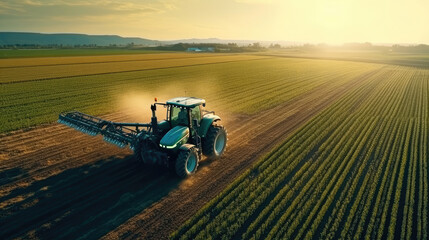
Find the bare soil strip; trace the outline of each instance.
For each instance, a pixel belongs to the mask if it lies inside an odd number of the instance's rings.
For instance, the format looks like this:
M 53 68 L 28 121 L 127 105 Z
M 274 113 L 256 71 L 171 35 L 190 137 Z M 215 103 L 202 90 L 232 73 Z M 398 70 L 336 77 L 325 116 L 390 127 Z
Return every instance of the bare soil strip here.
M 360 76 L 336 89 L 323 85 L 272 109 L 251 116 L 223 115 L 229 134 L 228 150 L 223 158 L 214 162 L 203 161 L 196 175 L 185 180 L 179 180 L 164 169 L 137 167 L 136 163 L 132 162 L 131 151 L 127 149 L 121 149 L 103 142 L 100 137 L 91 137 L 57 124 L 0 136 L 0 239 L 21 237 L 46 239 L 61 238 L 75 239 L 81 237 L 92 239 L 99 238 L 106 234 L 105 239 L 130 238 L 161 239 L 165 238 L 206 203 L 220 192 L 264 153 L 280 142 L 321 111 L 353 88 L 363 83 L 378 70 Z M 127 120 L 126 116 L 121 113 L 103 116 L 112 120 Z

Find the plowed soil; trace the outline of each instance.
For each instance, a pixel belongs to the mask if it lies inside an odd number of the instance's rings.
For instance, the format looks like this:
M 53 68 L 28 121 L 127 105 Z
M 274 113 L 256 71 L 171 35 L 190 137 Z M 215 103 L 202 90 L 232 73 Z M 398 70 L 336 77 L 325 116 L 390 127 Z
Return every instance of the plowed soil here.
M 99 137 L 91 137 L 58 124 L 41 126 L 34 129 L 14 132 L 0 137 L 0 239 L 26 238 L 35 239 L 94 239 L 102 237 L 106 239 L 126 238 L 151 239 L 164 239 L 206 203 L 222 190 L 264 153 L 283 140 L 305 123 L 352 88 L 359 86 L 376 71 L 359 76 L 337 89 L 323 85 L 272 109 L 251 116 L 220 113 L 229 134 L 228 148 L 226 154 L 217 161 L 202 161 L 197 174 L 185 180 L 180 180 L 163 168 L 148 168 L 133 162 L 132 153 L 129 149 L 121 149 L 106 143 Z M 105 119 L 125 121 L 128 117 L 124 112 L 103 116 Z

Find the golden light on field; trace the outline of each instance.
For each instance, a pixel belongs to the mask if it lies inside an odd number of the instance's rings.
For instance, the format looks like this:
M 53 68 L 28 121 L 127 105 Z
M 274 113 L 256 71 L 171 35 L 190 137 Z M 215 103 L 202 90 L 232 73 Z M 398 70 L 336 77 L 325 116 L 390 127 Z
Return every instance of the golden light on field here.
M 161 0 L 141 1 L 137 0 L 125 1 L 101 0 L 87 1 L 57 0 L 29 0 L 25 1 L 5 0 L 0 3 L 0 31 L 63 32 L 98 34 L 115 34 L 125 36 L 135 36 L 161 40 L 191 38 L 209 38 L 261 40 L 278 40 L 320 43 L 366 42 L 391 43 L 429 43 L 429 31 L 427 27 L 429 20 L 429 1 L 419 0 L 373 1 L 367 0 L 216 0 L 199 1 L 195 0 Z

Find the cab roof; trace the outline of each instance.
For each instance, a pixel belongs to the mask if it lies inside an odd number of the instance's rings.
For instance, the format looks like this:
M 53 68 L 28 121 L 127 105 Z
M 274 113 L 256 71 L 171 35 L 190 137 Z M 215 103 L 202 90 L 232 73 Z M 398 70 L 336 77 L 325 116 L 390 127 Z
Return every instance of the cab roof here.
M 193 107 L 205 104 L 205 100 L 203 99 L 192 97 L 178 97 L 171 99 L 166 102 L 168 104 L 184 107 Z

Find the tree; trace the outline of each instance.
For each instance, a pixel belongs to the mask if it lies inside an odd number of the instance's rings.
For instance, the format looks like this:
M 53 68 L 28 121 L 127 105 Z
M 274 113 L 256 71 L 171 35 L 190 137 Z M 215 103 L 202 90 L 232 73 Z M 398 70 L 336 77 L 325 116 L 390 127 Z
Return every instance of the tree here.
M 261 46 L 259 42 L 256 42 L 252 44 L 252 47 L 257 48 L 261 48 Z

